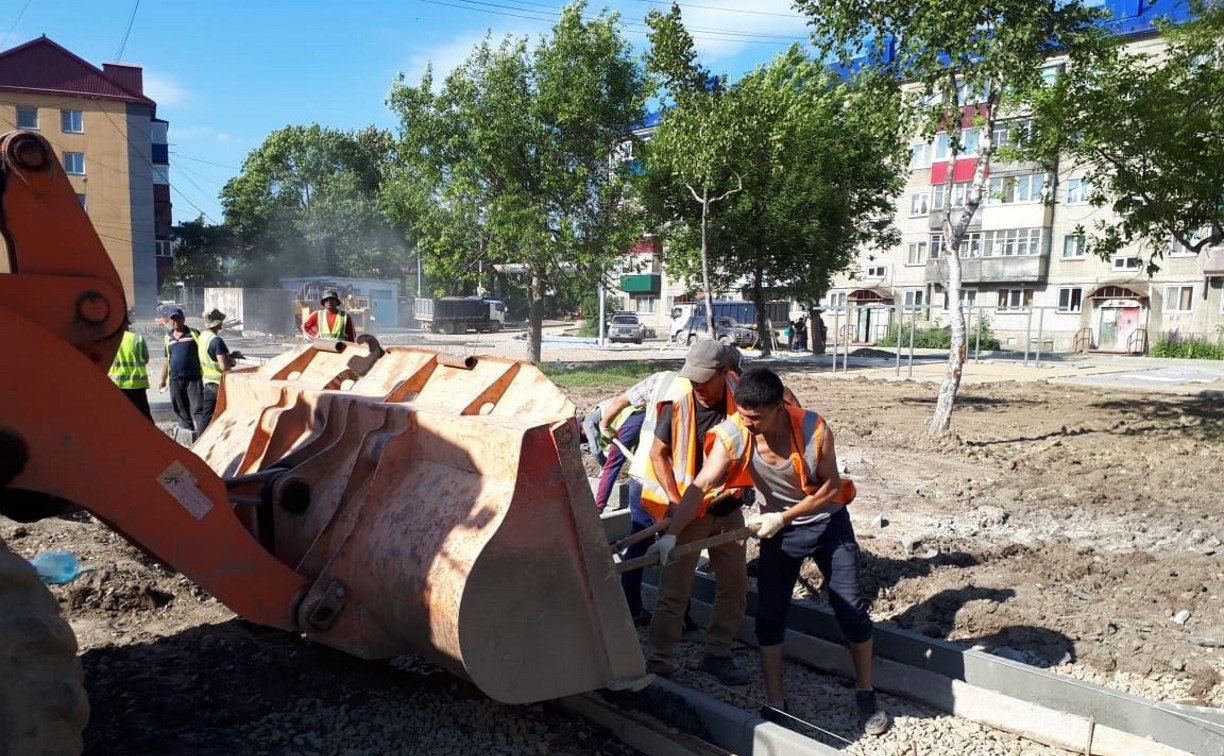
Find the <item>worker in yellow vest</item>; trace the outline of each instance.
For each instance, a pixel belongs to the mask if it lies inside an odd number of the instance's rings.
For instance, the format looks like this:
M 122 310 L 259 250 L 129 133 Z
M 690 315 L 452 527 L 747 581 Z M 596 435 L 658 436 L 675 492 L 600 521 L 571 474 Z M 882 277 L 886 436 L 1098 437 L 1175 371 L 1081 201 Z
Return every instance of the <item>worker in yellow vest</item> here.
M 682 496 L 667 532 L 652 548 L 666 565 L 677 541 L 698 514 L 708 490 L 754 486 L 761 495 L 760 514 L 747 522 L 761 541 L 757 575 L 758 605 L 755 619 L 767 704 L 761 715 L 767 719 L 785 720 L 782 656 L 787 614 L 803 562 L 812 557 L 828 585 L 829 601 L 844 637 L 848 640 L 856 678 L 855 700 L 861 729 L 871 736 L 883 734 L 890 726 L 890 716 L 878 707 L 872 683 L 873 625 L 859 582 L 859 550 L 846 506 L 857 496 L 853 482 L 840 476 L 831 432 L 820 414 L 785 404 L 782 380 L 772 371 L 759 368 L 744 371 L 733 393 L 738 412 L 704 436 L 705 464 Z
M 311 339 L 321 339 L 342 340 L 352 342 L 356 341 L 355 328 L 346 311 L 342 309 L 339 293 L 335 290 L 325 290 L 321 298 L 321 304 L 324 309 L 312 312 L 302 324 L 302 332 Z
M 129 326 L 123 337 L 108 374 L 112 381 L 142 414 L 152 420 L 147 394 L 149 383 L 147 367 L 150 358 L 146 341 L 143 336 L 132 331 Z
M 202 397 L 202 426 L 196 430 L 201 434 L 211 421 L 214 412 L 223 374 L 233 368 L 234 363 L 224 339 L 218 335 L 225 321 L 225 314 L 215 308 L 203 314 L 205 328 L 200 332 L 198 340 L 198 350 L 203 382 Z

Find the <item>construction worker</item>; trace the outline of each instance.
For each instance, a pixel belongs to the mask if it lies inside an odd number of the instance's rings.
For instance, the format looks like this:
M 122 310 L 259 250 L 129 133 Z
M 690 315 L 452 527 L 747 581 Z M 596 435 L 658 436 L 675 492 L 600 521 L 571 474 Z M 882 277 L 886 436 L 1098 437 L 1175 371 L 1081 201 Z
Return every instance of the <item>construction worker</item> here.
M 302 324 L 302 332 L 311 339 L 331 339 L 352 342 L 356 341 L 355 329 L 351 320 L 341 306 L 341 300 L 337 290 L 325 290 L 321 298 L 321 304 L 324 309 L 312 312 Z
M 234 365 L 228 347 L 223 339 L 218 335 L 225 321 L 225 314 L 215 308 L 203 314 L 205 328 L 200 333 L 198 340 L 198 354 L 202 372 L 202 426 L 196 430 L 201 434 L 211 421 L 214 413 L 222 375 L 232 369 Z
M 143 336 L 132 331 L 129 323 L 108 373 L 109 377 L 140 412 L 152 421 L 151 411 L 147 395 L 149 384 L 147 365 L 149 361 L 149 354 L 146 340 Z
M 198 433 L 203 424 L 202 374 L 198 344 L 199 333 L 196 329 L 186 326 L 184 312 L 178 307 L 168 309 L 166 314 L 172 325 L 165 337 L 165 351 L 166 361 L 163 367 L 159 386 L 161 390 L 169 389 L 172 405 L 181 428 Z
M 846 506 L 856 494 L 852 481 L 840 479 L 832 432 L 818 413 L 785 404 L 782 380 L 768 369 L 745 370 L 733 393 L 738 412 L 707 435 L 705 464 L 683 495 L 666 534 L 653 546 L 663 564 L 670 562 L 670 552 L 699 515 L 703 497 L 710 491 L 735 486 L 754 486 L 761 494 L 760 514 L 748 522 L 761 540 L 757 577 L 759 599 L 756 620 L 767 705 L 761 716 L 773 719 L 784 710 L 782 646 L 793 591 L 805 558 L 813 557 L 829 589 L 829 600 L 843 634 L 848 639 L 856 677 L 855 699 L 861 728 L 869 735 L 883 734 L 890 726 L 889 714 L 878 708 L 872 682 L 872 622 L 859 585 L 859 550 Z
M 700 443 L 708 431 L 736 412 L 732 394 L 737 378 L 739 351 L 713 340 L 699 340 L 690 349 L 680 371 L 661 380 L 649 404 L 631 474 L 642 483 L 641 506 L 656 522 L 671 514 L 701 468 L 704 456 Z M 731 644 L 743 618 L 746 605 L 747 582 L 745 542 L 735 541 L 708 548 L 709 560 L 718 581 L 712 620 L 708 627 L 703 669 L 727 685 L 747 685 L 748 675 L 731 659 Z M 647 670 L 666 677 L 677 669 L 671 660 L 675 644 L 682 638 L 685 609 L 689 599 L 699 554 L 693 552 L 662 570 L 657 603 L 650 625 Z M 680 544 L 699 540 L 744 527 L 741 493 L 711 489 L 702 500 L 700 511 L 677 533 Z

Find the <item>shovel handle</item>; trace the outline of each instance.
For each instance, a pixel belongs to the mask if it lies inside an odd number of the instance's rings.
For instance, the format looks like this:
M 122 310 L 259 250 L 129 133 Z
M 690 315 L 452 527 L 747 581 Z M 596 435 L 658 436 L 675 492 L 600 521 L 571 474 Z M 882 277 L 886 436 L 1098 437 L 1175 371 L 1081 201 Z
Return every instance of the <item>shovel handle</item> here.
M 670 554 L 677 557 L 700 551 L 706 548 L 734 541 L 744 540 L 757 532 L 757 527 L 747 526 L 715 535 L 708 538 L 687 543 L 675 547 Z M 643 556 L 616 564 L 616 572 L 620 574 L 649 567 L 659 562 L 659 554 L 654 551 Z
M 671 518 L 664 518 L 663 520 L 623 539 L 613 544 L 611 548 L 611 552 L 618 553 L 635 544 L 652 537 L 670 525 Z

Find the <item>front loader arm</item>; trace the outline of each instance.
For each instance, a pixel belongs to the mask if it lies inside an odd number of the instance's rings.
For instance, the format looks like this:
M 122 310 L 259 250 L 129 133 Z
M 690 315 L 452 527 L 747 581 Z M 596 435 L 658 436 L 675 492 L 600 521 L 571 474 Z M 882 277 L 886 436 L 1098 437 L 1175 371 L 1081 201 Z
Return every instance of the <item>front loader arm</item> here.
M 127 307 L 119 277 L 50 146 L 38 135 L 17 131 L 0 138 L 0 231 L 7 245 L 8 271 L 0 270 L 0 321 L 5 323 L 11 346 L 7 353 L 10 365 L 0 382 L 0 511 L 20 507 L 39 496 L 60 498 L 84 507 L 136 544 L 179 571 L 248 620 L 285 629 L 300 629 L 296 612 L 311 583 L 265 550 L 236 517 L 224 482 L 204 462 L 149 423 L 105 376 L 126 326 Z

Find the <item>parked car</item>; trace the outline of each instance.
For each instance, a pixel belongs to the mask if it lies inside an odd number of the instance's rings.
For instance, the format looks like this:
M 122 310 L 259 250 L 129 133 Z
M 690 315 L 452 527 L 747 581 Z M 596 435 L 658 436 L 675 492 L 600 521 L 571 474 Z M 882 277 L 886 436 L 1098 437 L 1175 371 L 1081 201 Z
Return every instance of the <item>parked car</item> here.
M 715 317 L 716 339 L 724 343 L 737 346 L 752 346 L 757 341 L 755 330 L 740 325 L 733 319 L 726 317 Z M 710 338 L 704 314 L 690 317 L 677 334 L 676 341 L 690 345 L 700 338 Z
M 642 344 L 645 334 L 645 328 L 640 322 L 636 314 L 632 313 L 617 313 L 613 317 L 608 327 L 608 338 L 612 343 L 621 342 L 631 342 L 637 344 Z

